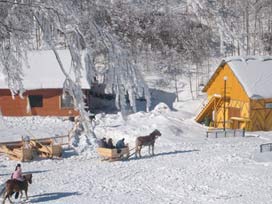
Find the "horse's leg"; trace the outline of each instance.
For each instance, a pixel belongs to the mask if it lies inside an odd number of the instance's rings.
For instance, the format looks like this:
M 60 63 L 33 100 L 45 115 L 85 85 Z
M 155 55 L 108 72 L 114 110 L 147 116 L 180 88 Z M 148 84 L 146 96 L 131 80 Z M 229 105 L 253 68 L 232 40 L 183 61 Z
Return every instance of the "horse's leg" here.
M 2 204 L 5 204 L 5 199 L 6 201 L 5 193 L 4 195 Z
M 23 196 L 23 191 L 20 191 L 21 196 L 20 197 L 21 200 Z M 18 193 L 19 193 L 19 192 L 18 191 Z
M 154 157 L 154 144 L 152 144 L 152 154 Z
M 5 201 L 7 197 L 6 196 L 6 190 L 3 194 L 3 200 L 2 204 L 5 204 Z
M 10 203 L 13 203 L 10 198 L 10 195 L 7 195 L 8 199 Z
M 136 144 L 135 151 L 135 156 L 137 159 L 138 147 Z
M 7 190 L 6 190 L 3 195 L 4 195 L 3 198 L 4 198 L 2 203 L 4 204 L 7 198 L 8 198 L 9 202 L 12 203 L 11 199 L 10 198 L 10 192 Z
M 9 201 L 11 204 L 12 202 L 10 198 L 10 192 L 7 192 L 4 200 L 5 201 L 7 197 Z
M 152 145 L 148 145 L 148 151 L 150 156 L 151 156 L 150 147 Z
M 27 189 L 25 189 L 26 200 L 28 200 Z M 22 192 L 22 194 L 23 194 L 23 193 Z
M 139 156 L 141 159 L 141 152 L 142 146 L 139 146 Z

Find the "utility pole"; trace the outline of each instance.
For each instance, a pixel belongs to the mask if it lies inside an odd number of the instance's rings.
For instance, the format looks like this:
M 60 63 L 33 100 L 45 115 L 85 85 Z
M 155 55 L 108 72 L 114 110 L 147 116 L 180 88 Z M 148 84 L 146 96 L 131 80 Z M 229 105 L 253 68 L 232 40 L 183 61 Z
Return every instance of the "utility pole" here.
M 226 83 L 228 78 L 226 77 L 228 76 L 224 76 L 224 102 L 223 117 L 224 118 L 223 121 L 224 119 L 223 124 L 223 129 L 225 132 L 226 126 Z

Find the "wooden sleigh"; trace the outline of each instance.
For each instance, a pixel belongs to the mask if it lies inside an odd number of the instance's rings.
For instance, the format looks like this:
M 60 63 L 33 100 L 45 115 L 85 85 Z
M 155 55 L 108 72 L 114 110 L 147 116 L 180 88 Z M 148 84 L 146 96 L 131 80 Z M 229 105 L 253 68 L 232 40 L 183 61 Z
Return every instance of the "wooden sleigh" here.
M 3 153 L 7 154 L 9 158 L 10 159 L 24 162 L 25 161 L 29 161 L 33 159 L 33 150 L 30 148 L 24 148 L 23 146 L 19 147 L 16 144 L 15 146 L 11 145 L 1 145 L 0 148 L 0 152 Z
M 102 147 L 97 148 L 97 151 L 99 155 L 102 159 L 102 161 L 112 161 L 127 160 L 129 158 L 130 154 L 129 150 L 129 146 L 128 145 L 124 148 L 118 149 L 100 148 Z
M 37 152 L 40 157 L 46 158 L 61 157 L 62 155 L 62 146 L 59 144 L 54 144 L 54 143 L 53 139 L 44 139 L 46 140 L 41 140 L 39 141 L 35 140 L 31 140 L 30 142 L 30 146 Z
M 23 140 L 21 141 L 12 142 L 0 143 L 0 153 L 3 153 L 7 155 L 10 159 L 24 162 L 25 161 L 29 161 L 33 159 L 38 156 L 39 157 L 46 158 L 61 157 L 62 155 L 62 145 L 64 144 L 59 143 L 55 143 L 53 138 L 45 138 L 43 139 L 38 139 L 26 141 Z

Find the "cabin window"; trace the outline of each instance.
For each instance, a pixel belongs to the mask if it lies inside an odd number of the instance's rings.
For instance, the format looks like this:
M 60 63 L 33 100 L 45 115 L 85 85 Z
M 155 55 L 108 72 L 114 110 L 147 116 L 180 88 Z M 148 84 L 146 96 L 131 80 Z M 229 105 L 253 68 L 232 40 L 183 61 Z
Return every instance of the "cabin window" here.
M 265 108 L 270 109 L 272 109 L 272 103 L 266 103 L 265 106 Z
M 36 107 L 43 107 L 43 96 L 41 95 L 29 95 L 29 103 L 31 108 Z
M 229 118 L 234 117 L 240 117 L 241 114 L 239 113 L 241 112 L 240 108 L 230 107 L 229 107 L 228 111 L 229 109 L 229 115 L 228 113 L 229 117 Z
M 62 95 L 61 98 L 61 108 L 74 108 L 74 106 L 73 97 L 70 95 L 66 93 Z

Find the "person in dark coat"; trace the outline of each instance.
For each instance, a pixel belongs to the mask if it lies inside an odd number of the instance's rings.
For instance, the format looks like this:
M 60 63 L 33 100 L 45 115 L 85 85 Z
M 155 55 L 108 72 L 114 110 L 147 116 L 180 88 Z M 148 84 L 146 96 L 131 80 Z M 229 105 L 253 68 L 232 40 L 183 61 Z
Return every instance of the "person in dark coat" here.
M 125 147 L 124 139 L 125 140 L 123 137 L 121 140 L 117 141 L 116 146 L 117 149 L 120 149 Z
M 109 147 L 107 148 L 114 149 L 115 147 L 113 144 L 112 138 L 110 138 L 109 137 L 107 145 Z
M 104 136 L 102 139 L 98 141 L 98 146 L 103 148 L 107 148 L 108 146 L 106 140 L 106 139 Z

